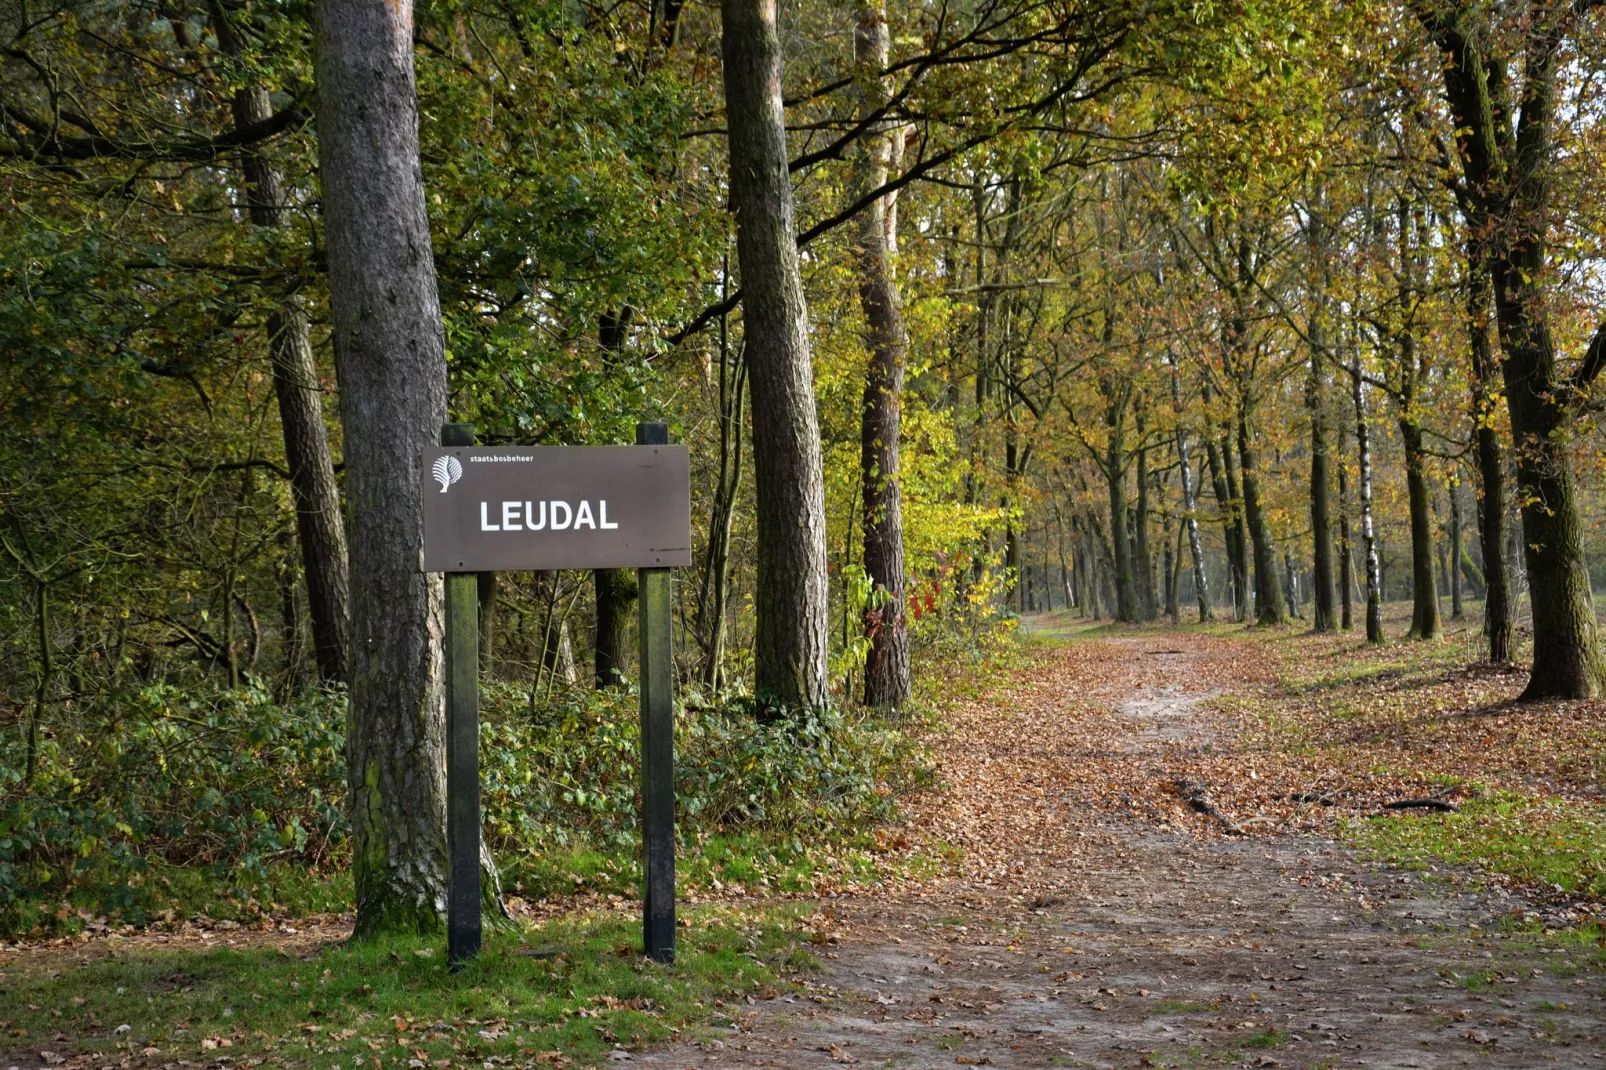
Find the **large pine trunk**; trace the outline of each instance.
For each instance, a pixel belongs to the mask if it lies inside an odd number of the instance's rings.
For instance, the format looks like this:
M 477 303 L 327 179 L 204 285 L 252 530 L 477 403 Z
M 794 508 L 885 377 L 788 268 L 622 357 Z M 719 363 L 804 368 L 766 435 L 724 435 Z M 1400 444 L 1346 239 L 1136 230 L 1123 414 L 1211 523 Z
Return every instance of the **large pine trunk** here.
M 359 939 L 385 931 L 427 931 L 439 928 L 447 886 L 442 655 L 443 601 L 441 577 L 421 573 L 423 472 L 419 468 L 419 448 L 436 441 L 447 411 L 444 345 L 418 150 L 418 119 L 412 59 L 411 4 L 407 1 L 325 0 L 316 7 L 320 174 L 335 352 L 340 379 L 348 497 L 352 506 L 351 573 L 352 671 L 347 739 L 348 797 Z
M 326 682 L 345 681 L 349 678 L 349 596 L 347 550 L 341 504 L 322 407 L 323 391 L 310 339 L 308 317 L 295 297 L 289 295 L 267 318 L 269 356 L 296 518 L 311 621 L 314 653 L 320 677 Z M 240 154 L 249 216 L 254 226 L 276 229 L 283 225 L 286 203 L 282 175 L 260 151 L 249 147 Z M 271 117 L 272 107 L 266 87 L 249 86 L 238 89 L 231 104 L 236 130 L 248 128 Z M 222 48 L 231 55 L 239 55 L 239 44 L 226 18 L 218 17 L 213 22 Z
M 861 408 L 861 472 L 864 568 L 878 595 L 875 605 L 865 608 L 863 627 L 869 646 L 865 669 L 865 703 L 874 709 L 899 709 L 908 702 L 910 687 L 909 647 L 905 603 L 903 530 L 900 483 L 901 402 L 907 341 L 892 257 L 894 217 L 887 197 L 875 200 L 861 215 L 856 249 L 860 301 L 866 323 L 869 355 Z M 861 106 L 861 117 L 871 120 L 884 104 L 878 75 L 888 62 L 889 38 L 885 0 L 860 6 L 855 39 L 856 62 L 866 90 Z M 872 125 L 863 142 L 859 181 L 861 195 L 884 185 L 894 154 L 890 124 L 880 120 Z
M 796 244 L 782 95 L 782 59 L 773 0 L 722 0 L 722 47 L 730 152 L 730 199 L 736 218 L 751 396 L 756 499 L 755 684 L 761 699 L 790 707 L 822 705 L 826 701 L 828 644 L 826 542 L 821 445 L 817 423 L 805 303 Z

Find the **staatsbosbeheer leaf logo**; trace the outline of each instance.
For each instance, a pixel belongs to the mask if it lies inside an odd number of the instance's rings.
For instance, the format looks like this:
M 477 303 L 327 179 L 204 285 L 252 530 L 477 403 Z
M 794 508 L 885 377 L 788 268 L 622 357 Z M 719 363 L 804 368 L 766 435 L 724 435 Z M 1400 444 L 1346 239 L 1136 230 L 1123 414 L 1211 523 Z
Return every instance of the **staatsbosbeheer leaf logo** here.
M 440 485 L 441 493 L 446 493 L 450 486 L 459 480 L 462 476 L 462 466 L 455 456 L 445 455 L 438 458 L 432 466 L 432 476 Z

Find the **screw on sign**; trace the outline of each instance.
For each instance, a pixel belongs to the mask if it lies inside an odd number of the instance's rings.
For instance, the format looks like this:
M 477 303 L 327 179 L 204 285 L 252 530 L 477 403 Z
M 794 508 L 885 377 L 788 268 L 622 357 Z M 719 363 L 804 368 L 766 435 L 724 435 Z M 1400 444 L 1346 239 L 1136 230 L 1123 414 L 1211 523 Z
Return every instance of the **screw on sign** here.
M 423 572 L 446 572 L 447 772 L 449 865 L 448 952 L 454 968 L 478 953 L 481 940 L 479 776 L 478 772 L 478 572 L 561 569 L 638 568 L 640 594 L 643 840 L 644 848 L 644 951 L 659 962 L 672 962 L 675 952 L 673 755 L 672 740 L 671 568 L 691 565 L 689 451 L 669 443 L 666 423 L 641 423 L 635 446 L 474 447 L 473 425 L 445 424 L 440 447 L 424 449 L 421 468 L 439 489 L 423 495 Z

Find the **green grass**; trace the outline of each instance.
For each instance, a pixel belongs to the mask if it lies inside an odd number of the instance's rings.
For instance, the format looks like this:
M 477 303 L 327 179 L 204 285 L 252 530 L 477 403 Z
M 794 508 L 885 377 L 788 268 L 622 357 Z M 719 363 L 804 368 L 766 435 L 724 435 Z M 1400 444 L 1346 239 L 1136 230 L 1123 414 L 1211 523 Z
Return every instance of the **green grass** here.
M 1606 896 L 1606 809 L 1583 802 L 1555 797 L 1532 798 L 1505 792 L 1466 802 L 1459 813 L 1383 816 L 1349 824 L 1348 833 L 1357 845 L 1395 863 L 1419 867 L 1435 861 L 1471 866 L 1539 887 L 1543 891 L 1596 898 Z
M 1251 1035 L 1243 1040 L 1243 1046 L 1248 1048 L 1265 1049 L 1277 1047 L 1283 1044 L 1287 1038 L 1287 1034 L 1278 1028 L 1273 1027 Z
M 703 907 L 687 912 L 676 965 L 660 967 L 639 955 L 639 918 L 622 914 L 552 922 L 523 930 L 488 934 L 483 954 L 458 974 L 447 970 L 440 938 L 394 939 L 356 946 L 331 944 L 300 958 L 269 948 L 211 948 L 111 951 L 80 962 L 45 953 L 0 965 L 0 1052 L 133 1051 L 155 1048 L 172 1059 L 262 1056 L 278 1067 L 365 1066 L 377 1055 L 385 1064 L 402 1065 L 413 1059 L 481 1060 L 493 1055 L 550 1065 L 600 1062 L 615 1045 L 638 1046 L 721 1020 L 722 1001 L 770 995 L 783 986 L 785 973 L 815 964 L 799 944 L 798 907 L 748 907 L 741 911 Z

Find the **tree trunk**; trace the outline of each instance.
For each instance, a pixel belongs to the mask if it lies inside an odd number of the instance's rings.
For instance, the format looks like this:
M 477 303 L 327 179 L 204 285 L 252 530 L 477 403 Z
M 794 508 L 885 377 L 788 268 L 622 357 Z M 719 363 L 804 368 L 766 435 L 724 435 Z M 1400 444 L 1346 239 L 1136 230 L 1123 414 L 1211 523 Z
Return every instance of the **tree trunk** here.
M 1207 434 L 1205 439 L 1207 463 L 1211 473 L 1213 489 L 1222 526 L 1228 570 L 1228 578 L 1234 610 L 1234 619 L 1241 622 L 1246 618 L 1246 609 L 1243 599 L 1243 586 L 1238 573 L 1240 560 L 1234 491 L 1229 486 L 1230 469 L 1223 455 L 1227 443 L 1224 438 L 1220 447 Z
M 863 519 L 863 563 L 878 596 L 864 611 L 863 628 L 869 644 L 865 668 L 865 704 L 875 709 L 896 710 L 908 703 L 910 681 L 900 480 L 901 401 L 907 340 L 893 262 L 890 228 L 894 225 L 887 198 L 876 199 L 861 215 L 856 249 L 860 300 L 866 324 L 869 357 L 861 408 L 860 465 Z M 866 89 L 859 109 L 866 119 L 884 105 L 878 74 L 888 63 L 889 39 L 885 0 L 859 6 L 854 53 Z M 859 185 L 861 194 L 884 185 L 894 155 L 889 123 L 874 124 L 863 141 Z
M 1279 595 L 1275 549 L 1265 521 L 1255 453 L 1251 447 L 1246 414 L 1240 409 L 1237 425 L 1239 462 L 1243 489 L 1243 510 L 1254 555 L 1256 619 L 1258 625 L 1282 624 L 1285 619 Z
M 628 623 L 638 596 L 635 570 L 620 568 L 593 570 L 596 629 L 593 651 L 595 688 L 601 689 L 618 686 L 624 681 L 629 634 Z
M 1415 419 L 1402 416 L 1399 423 L 1404 449 L 1410 520 L 1413 605 L 1413 613 L 1409 636 L 1418 639 L 1434 639 L 1440 635 L 1440 617 L 1439 596 L 1433 570 L 1434 527 L 1431 509 L 1431 493 L 1427 481 L 1422 429 Z
M 722 315 L 720 324 L 719 375 L 720 401 L 718 475 L 711 514 L 702 588 L 698 604 L 697 633 L 703 637 L 704 655 L 701 678 L 705 687 L 714 692 L 723 687 L 731 526 L 742 476 L 741 434 L 746 386 L 746 359 L 741 351 L 731 360 L 726 319 Z
M 328 682 L 348 680 L 350 674 L 347 549 L 341 505 L 322 408 L 322 388 L 311 344 L 307 317 L 296 298 L 288 297 L 267 318 L 269 356 L 301 546 L 316 662 L 322 679 Z M 282 176 L 254 146 L 240 152 L 249 217 L 255 226 L 276 229 L 283 225 L 286 205 Z M 268 90 L 260 85 L 237 89 L 231 105 L 236 130 L 248 128 L 272 116 Z M 213 22 L 222 48 L 230 56 L 239 56 L 239 44 L 220 6 L 215 6 Z
M 722 47 L 730 149 L 730 200 L 736 219 L 753 415 L 752 432 L 756 482 L 757 572 L 755 595 L 755 689 L 762 700 L 789 707 L 820 706 L 827 701 L 828 612 L 822 458 L 813 387 L 806 309 L 797 254 L 782 95 L 782 59 L 773 0 L 722 0 Z
M 1559 104 L 1560 63 L 1585 5 L 1531 4 L 1521 33 L 1524 55 L 1485 54 L 1501 37 L 1487 30 L 1488 12 L 1442 20 L 1425 7 L 1423 21 L 1451 62 L 1443 64 L 1446 94 L 1454 116 L 1467 189 L 1463 204 L 1471 240 L 1487 244 L 1502 351 L 1504 380 L 1515 449 L 1524 561 L 1533 612 L 1534 661 L 1524 700 L 1595 697 L 1606 687 L 1606 658 L 1602 658 L 1568 451 L 1577 386 L 1586 388 L 1601 369 L 1598 333 L 1574 382 L 1561 379 L 1547 313 L 1550 278 L 1544 239 L 1553 210 L 1554 126 Z M 1520 98 L 1513 102 L 1514 71 L 1521 70 Z
M 1325 633 L 1333 631 L 1336 623 L 1330 500 L 1330 464 L 1320 349 L 1313 349 L 1307 392 L 1307 404 L 1311 419 L 1311 445 L 1310 508 L 1312 523 L 1313 569 L 1312 575 L 1313 597 L 1312 631 Z
M 1369 428 L 1360 358 L 1358 352 L 1352 358 L 1350 372 L 1356 423 L 1361 528 L 1366 566 L 1366 622 L 1367 642 L 1377 644 L 1384 642 L 1382 618 L 1382 584 L 1380 560 L 1372 507 L 1372 471 Z
M 1179 461 L 1179 471 L 1183 497 L 1184 513 L 1200 623 L 1211 620 L 1212 614 L 1204 555 L 1197 517 L 1197 511 L 1185 429 L 1179 424 L 1176 435 Z M 1177 387 L 1173 377 L 1174 397 Z
M 1131 545 L 1128 535 L 1125 477 L 1126 461 L 1119 434 L 1115 433 L 1111 437 L 1107 451 L 1105 470 L 1109 491 L 1109 502 L 1111 525 L 1110 535 L 1115 595 L 1115 620 L 1122 623 L 1132 623 L 1138 619 L 1138 608 L 1134 588 Z
M 1452 602 L 1451 620 L 1456 621 L 1465 620 L 1462 590 L 1462 571 L 1460 564 L 1464 552 L 1459 487 L 1457 483 L 1451 482 L 1447 487 L 1450 510 L 1450 518 L 1448 534 L 1450 561 L 1447 568 L 1450 585 L 1450 594 Z
M 422 547 L 420 448 L 436 440 L 447 413 L 444 345 L 419 157 L 410 0 L 323 0 L 316 9 L 320 173 L 336 359 L 340 377 L 348 494 L 352 505 L 351 577 L 352 673 L 347 742 L 348 791 L 358 939 L 386 931 L 438 930 L 447 884 L 442 656 L 443 599 L 441 578 L 418 571 Z
M 594 687 L 600 690 L 621 684 L 624 675 L 629 632 L 628 623 L 634 613 L 638 593 L 635 569 L 593 569 L 595 629 L 593 643 Z M 631 306 L 625 305 L 619 312 L 606 312 L 599 317 L 598 336 L 599 344 L 605 363 L 613 364 L 622 350 L 633 313 Z
M 1339 586 L 1341 593 L 1341 609 L 1340 630 L 1347 632 L 1353 629 L 1353 593 L 1354 588 L 1353 559 L 1349 519 L 1349 493 L 1347 464 L 1342 460 L 1343 438 L 1341 433 L 1340 460 L 1337 469 L 1339 500 Z
M 1496 366 L 1489 333 L 1491 282 L 1475 242 L 1467 263 L 1467 323 L 1470 344 L 1475 445 L 1477 461 L 1478 483 L 1477 511 L 1485 590 L 1483 631 L 1492 665 L 1510 665 L 1513 656 L 1514 612 L 1510 574 L 1506 557 L 1506 500 L 1504 491 L 1505 465 L 1493 411 L 1499 395 L 1494 385 Z
M 1137 575 L 1137 592 L 1142 621 L 1152 621 L 1158 619 L 1159 611 L 1153 557 L 1149 540 L 1150 500 L 1148 453 L 1149 447 L 1145 445 L 1137 451 L 1137 493 L 1135 507 L 1133 539 L 1133 554 Z M 1141 438 L 1142 426 L 1140 421 L 1139 432 Z

